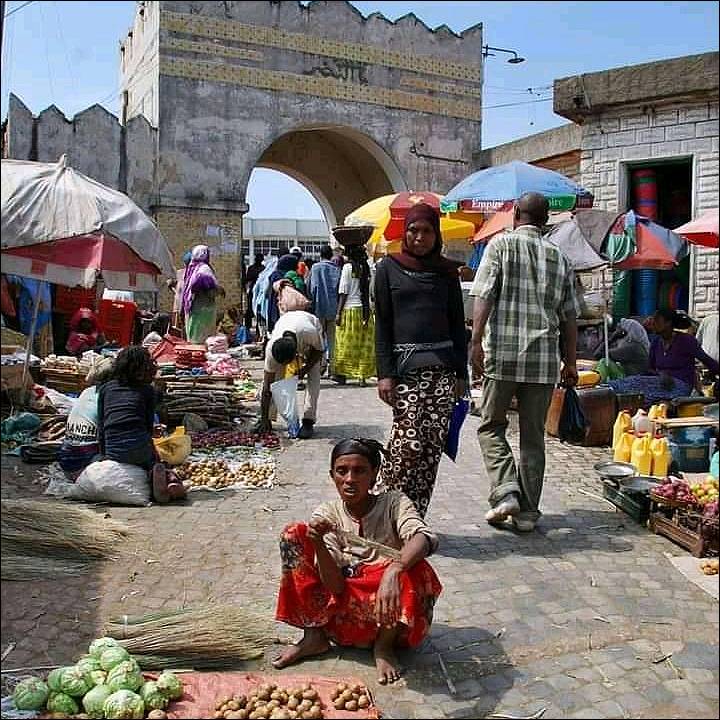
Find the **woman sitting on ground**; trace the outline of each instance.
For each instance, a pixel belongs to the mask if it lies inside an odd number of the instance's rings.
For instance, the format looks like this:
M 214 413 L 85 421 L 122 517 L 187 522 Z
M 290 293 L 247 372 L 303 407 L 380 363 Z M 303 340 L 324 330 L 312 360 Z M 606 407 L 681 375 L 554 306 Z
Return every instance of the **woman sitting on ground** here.
M 330 648 L 330 643 L 373 649 L 380 684 L 396 682 L 400 673 L 394 650 L 399 646 L 417 647 L 429 631 L 434 605 L 442 589 L 435 573 L 425 558 L 437 549 L 438 540 L 408 498 L 398 490 L 376 495 L 370 494 L 380 469 L 382 446 L 374 440 L 354 439 L 340 441 L 332 450 L 330 475 L 340 497 L 316 508 L 309 523 L 290 524 L 281 535 L 282 574 L 276 616 L 279 620 L 304 630 L 303 638 L 283 653 L 274 663 L 275 668 L 282 668 L 305 657 L 322 654 Z M 345 531 L 400 551 L 398 560 L 389 560 L 377 551 L 343 536 Z
M 166 313 L 158 313 L 156 317 L 152 320 L 150 331 L 143 339 L 142 346 L 147 348 L 148 352 L 152 354 L 153 350 L 162 342 L 169 329 L 170 323 L 170 315 Z
M 153 442 L 155 407 L 155 392 L 152 384 L 157 368 L 146 348 L 139 346 L 132 346 L 122 349 L 116 359 L 113 379 L 101 386 L 98 395 L 98 420 L 97 431 L 100 453 L 108 460 L 141 467 L 152 474 L 153 499 L 160 504 L 182 497 L 186 494 L 182 483 L 169 484 L 165 467 L 159 460 Z
M 66 345 L 66 349 L 69 354 L 73 356 L 80 357 L 85 351 L 94 350 L 105 344 L 105 338 L 100 330 L 97 316 L 95 312 L 88 308 L 80 308 L 75 312 L 70 321 L 70 331 Z

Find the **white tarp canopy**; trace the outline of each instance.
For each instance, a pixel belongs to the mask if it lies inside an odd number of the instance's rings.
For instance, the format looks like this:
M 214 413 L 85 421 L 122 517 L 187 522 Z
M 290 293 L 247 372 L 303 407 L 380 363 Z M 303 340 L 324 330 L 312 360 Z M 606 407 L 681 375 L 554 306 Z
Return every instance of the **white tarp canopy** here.
M 154 223 L 127 195 L 103 185 L 71 168 L 63 155 L 56 164 L 2 159 L 1 178 L 3 271 L 70 286 L 80 285 L 91 286 L 100 274 L 107 286 L 116 289 L 136 290 L 155 289 L 158 275 L 175 277 L 174 261 L 169 247 Z M 72 247 L 92 247 L 84 267 L 80 267 L 75 252 L 70 257 L 62 242 L 71 241 L 75 243 Z M 128 247 L 120 248 L 118 241 Z M 52 243 L 42 248 L 41 243 Z

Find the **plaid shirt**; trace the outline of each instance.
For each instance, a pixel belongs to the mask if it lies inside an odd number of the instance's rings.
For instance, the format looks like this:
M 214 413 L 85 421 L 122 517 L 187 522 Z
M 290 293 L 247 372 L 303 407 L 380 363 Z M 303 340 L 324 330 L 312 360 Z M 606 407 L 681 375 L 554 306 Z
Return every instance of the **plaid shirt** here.
M 493 303 L 483 341 L 485 356 L 485 374 L 492 379 L 529 383 L 555 384 L 559 379 L 560 363 L 560 323 L 578 311 L 574 288 L 574 275 L 568 259 L 553 245 L 544 240 L 539 229 L 526 224 L 497 237 L 489 243 L 481 261 L 470 295 Z

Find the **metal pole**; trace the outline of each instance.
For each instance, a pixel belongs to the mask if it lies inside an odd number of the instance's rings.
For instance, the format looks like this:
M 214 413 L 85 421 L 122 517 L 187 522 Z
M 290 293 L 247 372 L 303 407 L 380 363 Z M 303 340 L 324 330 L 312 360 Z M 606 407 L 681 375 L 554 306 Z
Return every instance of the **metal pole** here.
M 23 388 L 25 383 L 29 369 L 30 356 L 33 346 L 37 323 L 42 285 L 42 281 L 37 280 L 38 283 L 34 301 L 34 307 L 32 320 L 26 348 L 26 354 L 23 372 Z
M 4 38 L 4 28 L 5 6 L 5 0 L 0 0 L 0 69 L 1 67 L 2 57 L 2 53 Z

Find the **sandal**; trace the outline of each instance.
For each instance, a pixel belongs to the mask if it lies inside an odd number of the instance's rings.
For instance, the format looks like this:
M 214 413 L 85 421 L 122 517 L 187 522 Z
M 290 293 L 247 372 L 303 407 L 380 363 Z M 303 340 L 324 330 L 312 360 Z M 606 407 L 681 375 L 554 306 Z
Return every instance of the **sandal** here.
M 156 463 L 152 470 L 152 489 L 154 501 L 160 504 L 165 504 L 169 502 L 170 498 L 168 490 L 167 473 L 164 464 L 160 463 Z

